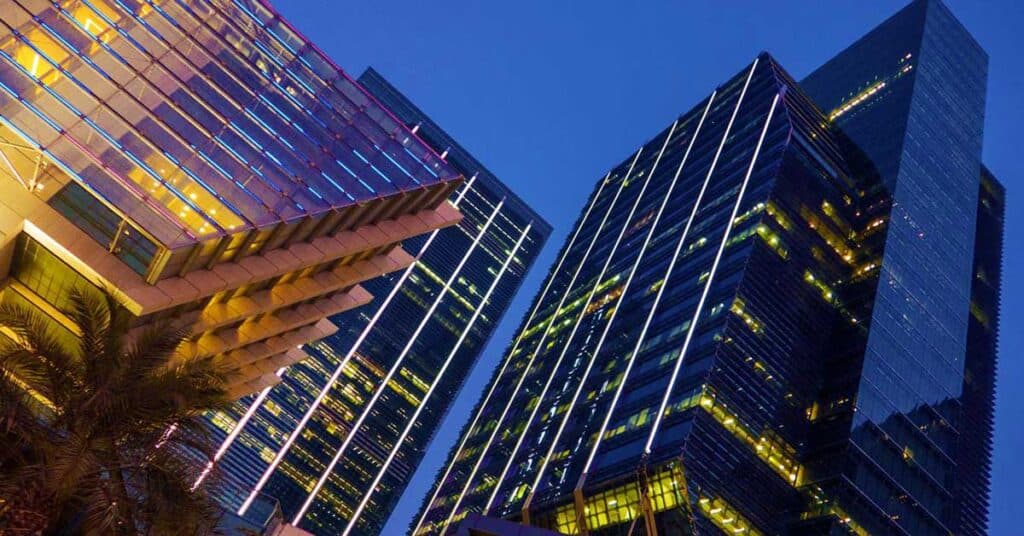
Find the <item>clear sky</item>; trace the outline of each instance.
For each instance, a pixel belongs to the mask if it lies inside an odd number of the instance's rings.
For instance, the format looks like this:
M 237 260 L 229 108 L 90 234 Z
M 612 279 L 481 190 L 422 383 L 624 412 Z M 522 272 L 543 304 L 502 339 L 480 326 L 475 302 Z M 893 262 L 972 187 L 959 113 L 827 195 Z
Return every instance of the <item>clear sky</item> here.
M 280 12 L 354 77 L 371 64 L 548 220 L 556 229 L 458 398 L 384 531 L 385 536 L 404 534 L 475 403 L 594 184 L 609 169 L 753 59 L 762 49 L 771 53 L 798 80 L 904 5 L 904 0 L 821 1 L 817 0 L 729 1 L 708 0 L 627 2 L 610 0 L 424 1 L 402 0 L 270 0 Z M 1024 188 L 1021 132 L 1024 124 L 1024 3 L 1013 0 L 945 0 L 990 55 L 984 161 L 1008 188 L 1002 322 L 990 533 L 1019 534 L 1020 485 L 1024 480 L 1024 427 L 1019 423 L 1024 411 L 1024 362 L 1018 357 L 1024 347 L 1021 306 L 1024 266 L 1024 211 L 1018 201 Z

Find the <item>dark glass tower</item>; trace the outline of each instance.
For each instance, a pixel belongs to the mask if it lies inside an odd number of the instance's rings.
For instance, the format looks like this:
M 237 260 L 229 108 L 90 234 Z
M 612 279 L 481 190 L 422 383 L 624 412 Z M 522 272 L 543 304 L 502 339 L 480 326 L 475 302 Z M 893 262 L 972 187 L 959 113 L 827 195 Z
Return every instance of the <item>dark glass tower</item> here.
M 961 534 L 982 534 L 986 532 L 988 509 L 993 428 L 995 379 L 999 319 L 1005 201 L 1005 189 L 983 165 L 977 216 L 973 275 L 971 291 L 971 314 L 968 327 L 963 390 L 960 399 L 962 406 L 961 436 L 966 439 L 959 446 L 956 460 L 958 465 L 955 490 Z
M 766 54 L 642 147 L 599 182 L 534 304 L 411 529 L 417 535 L 449 533 L 468 513 L 496 516 L 573 534 L 860 534 L 982 534 L 986 525 L 1002 232 L 1003 187 L 980 164 L 987 57 L 941 2 L 923 0 L 911 3 L 798 85 Z
M 835 495 L 849 495 L 864 517 L 885 521 L 880 530 L 918 534 L 983 534 L 987 507 L 987 484 L 966 491 L 969 481 L 958 461 L 991 431 L 991 423 L 977 430 L 984 418 L 974 396 L 991 397 L 995 354 L 968 347 L 971 311 L 985 304 L 972 304 L 972 285 L 979 261 L 1001 254 L 1001 244 L 992 228 L 977 230 L 982 140 L 988 56 L 940 0 L 913 2 L 811 74 L 801 86 L 874 161 L 892 198 L 892 211 L 863 367 L 857 384 L 845 392 L 834 392 L 835 398 L 856 400 L 848 442 L 836 460 Z M 986 361 L 973 375 L 965 358 Z M 990 281 L 998 295 L 998 268 Z
M 317 534 L 378 534 L 416 467 L 437 427 L 550 233 L 551 227 L 461 146 L 372 68 L 359 78 L 360 85 L 467 179 L 449 198 L 465 217 L 457 226 L 404 242 L 404 247 L 418 258 L 407 270 L 364 283 L 374 300 L 357 311 L 332 317 L 340 331 L 304 348 L 311 358 L 283 371 L 281 384 L 242 401 L 232 412 L 210 418 L 225 438 L 218 464 L 226 482 L 225 506 L 243 514 L 258 507 L 260 496 L 278 500 L 286 521 Z
M 700 526 L 709 533 L 721 529 L 734 534 L 778 533 L 794 520 L 778 512 L 800 512 L 809 500 L 801 458 L 813 428 L 808 415 L 818 399 L 832 342 L 842 337 L 847 348 L 864 347 L 867 295 L 871 294 L 879 231 L 885 228 L 887 202 L 875 173 L 770 56 L 765 54 L 602 178 L 464 435 L 414 529 L 415 535 L 444 533 L 470 511 L 511 518 L 573 534 L 627 534 L 631 530 L 676 534 Z

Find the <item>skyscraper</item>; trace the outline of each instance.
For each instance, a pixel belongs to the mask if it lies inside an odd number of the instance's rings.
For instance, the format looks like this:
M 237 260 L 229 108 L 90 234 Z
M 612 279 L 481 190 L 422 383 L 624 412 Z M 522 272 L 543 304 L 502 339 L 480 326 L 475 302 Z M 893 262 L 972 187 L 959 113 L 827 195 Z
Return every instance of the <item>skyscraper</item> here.
M 963 391 L 960 396 L 961 410 L 961 435 L 963 439 L 958 446 L 955 494 L 960 534 L 981 534 L 986 532 L 988 516 L 991 458 L 993 439 L 997 344 L 998 338 L 1005 202 L 1005 189 L 983 165 L 979 195 L 971 293 L 971 315 L 968 328 Z
M 912 534 L 983 534 L 987 513 L 987 485 L 962 488 L 988 470 L 980 466 L 966 472 L 959 456 L 991 433 L 991 423 L 984 425 L 982 412 L 993 404 L 969 397 L 986 391 L 991 398 L 994 375 L 994 347 L 984 352 L 967 345 L 972 313 L 984 309 L 994 323 L 999 313 L 991 302 L 972 299 L 979 264 L 984 262 L 998 296 L 998 264 L 983 259 L 1000 258 L 1001 240 L 987 218 L 987 229 L 976 229 L 980 213 L 999 196 L 986 193 L 1000 189 L 991 174 L 982 182 L 981 154 L 987 74 L 987 54 L 941 1 L 914 1 L 808 76 L 800 85 L 872 159 L 892 197 L 892 212 L 866 353 L 858 384 L 845 395 L 857 401 L 843 469 L 836 474 L 836 485 L 849 491 L 865 509 L 890 518 L 894 527 Z
M 359 282 L 408 267 L 414 258 L 400 248 L 400 241 L 457 223 L 461 217 L 446 199 L 462 181 L 459 174 L 262 2 L 245 0 L 197 2 L 89 1 L 49 2 L 5 0 L 0 11 L 0 254 L 3 302 L 32 305 L 52 321 L 62 336 L 73 337 L 75 328 L 64 313 L 72 287 L 107 287 L 136 318 L 135 325 L 169 321 L 191 327 L 193 336 L 179 352 L 214 357 L 231 371 L 231 392 L 240 397 L 280 381 L 275 371 L 306 356 L 295 346 L 330 334 L 338 329 L 324 318 L 366 303 L 372 298 Z
M 281 384 L 242 401 L 231 414 L 211 417 L 225 436 L 220 467 L 232 492 L 224 501 L 228 507 L 245 512 L 260 494 L 277 499 L 288 521 L 315 534 L 378 534 L 447 410 L 551 231 L 551 227 L 461 146 L 372 68 L 360 77 L 360 84 L 467 179 L 451 199 L 465 217 L 459 225 L 404 243 L 418 258 L 408 270 L 365 283 L 375 299 L 366 307 L 330 319 L 342 328 L 336 333 L 305 348 L 312 358 L 286 370 Z
M 573 535 L 706 533 L 755 534 L 981 534 L 985 528 L 1001 257 L 1002 187 L 980 164 L 986 56 L 939 0 L 914 2 L 797 85 L 768 54 L 761 57 L 609 172 L 598 184 L 411 529 L 415 535 L 450 533 L 467 513 L 507 518 Z

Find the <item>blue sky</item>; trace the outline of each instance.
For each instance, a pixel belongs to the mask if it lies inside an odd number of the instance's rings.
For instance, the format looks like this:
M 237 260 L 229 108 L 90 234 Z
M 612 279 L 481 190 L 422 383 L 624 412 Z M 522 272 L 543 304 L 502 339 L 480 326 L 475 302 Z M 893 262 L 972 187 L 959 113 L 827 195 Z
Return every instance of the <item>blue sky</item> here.
M 474 370 L 383 533 L 402 535 L 451 447 L 591 189 L 603 173 L 766 49 L 798 80 L 905 4 L 902 0 L 860 0 L 856 2 L 823 2 L 814 0 L 649 2 L 525 0 L 515 2 L 376 0 L 271 0 L 281 13 L 355 77 L 369 64 L 375 67 L 555 226 L 554 234 Z M 1024 363 L 1018 358 L 1024 346 L 1024 330 L 1020 330 L 1022 281 L 1015 274 L 1024 273 L 1023 212 L 1018 212 L 1024 165 L 1020 159 L 1024 77 L 1024 4 L 1012 0 L 946 1 L 991 56 L 984 161 L 1008 188 L 1002 324 L 991 517 L 991 534 L 1015 534 L 1019 483 L 1024 481 L 1024 427 L 1017 422 L 1024 411 L 1024 390 L 1014 387 L 1024 376 Z

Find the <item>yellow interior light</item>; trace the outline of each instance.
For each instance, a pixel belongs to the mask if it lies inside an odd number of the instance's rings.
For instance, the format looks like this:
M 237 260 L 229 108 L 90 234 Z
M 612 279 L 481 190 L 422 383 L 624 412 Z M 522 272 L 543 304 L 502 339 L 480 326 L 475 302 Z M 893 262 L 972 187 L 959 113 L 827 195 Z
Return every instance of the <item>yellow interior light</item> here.
M 17 45 L 14 52 L 14 60 L 27 70 L 29 74 L 46 85 L 52 85 L 59 77 L 60 73 L 50 62 L 61 64 L 69 57 L 70 53 L 42 29 L 36 28 L 26 33 L 25 37 L 31 45 L 23 43 Z

